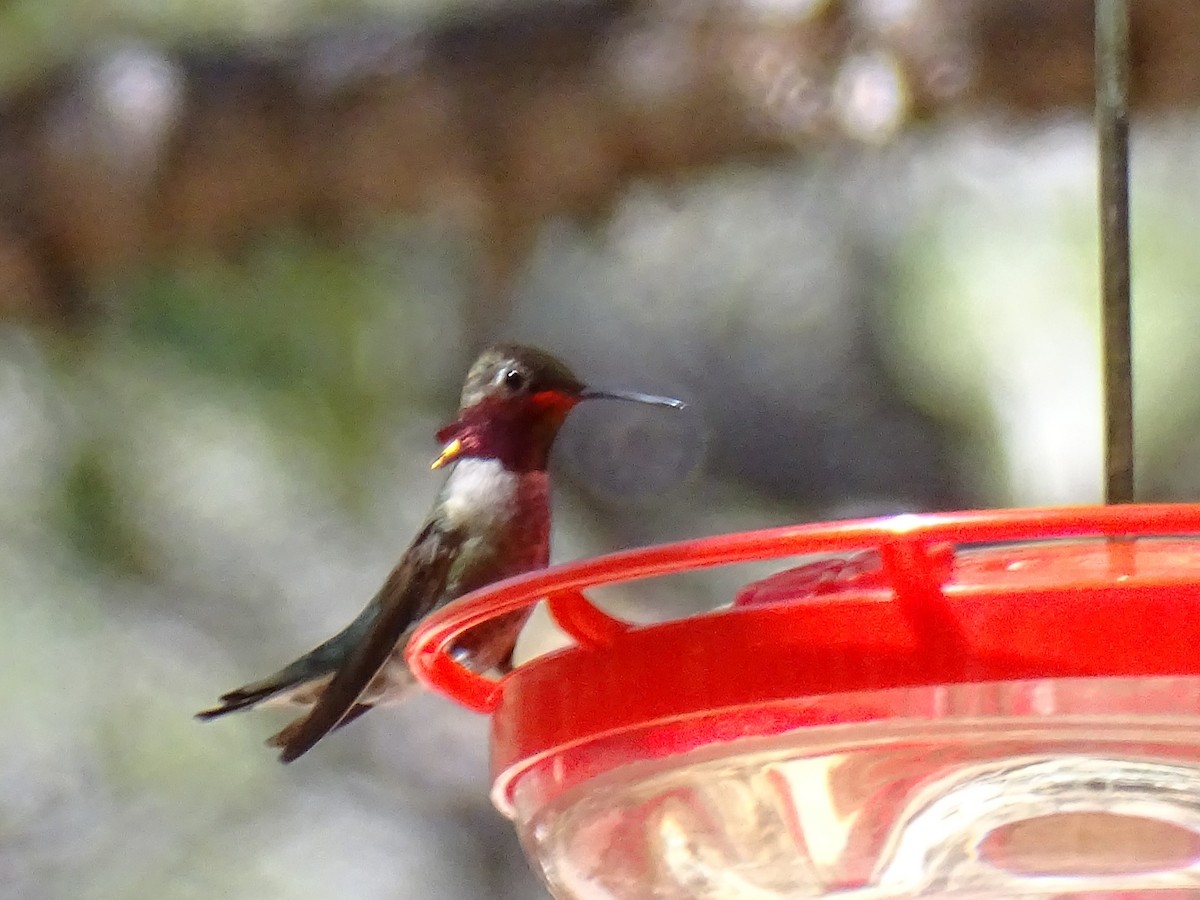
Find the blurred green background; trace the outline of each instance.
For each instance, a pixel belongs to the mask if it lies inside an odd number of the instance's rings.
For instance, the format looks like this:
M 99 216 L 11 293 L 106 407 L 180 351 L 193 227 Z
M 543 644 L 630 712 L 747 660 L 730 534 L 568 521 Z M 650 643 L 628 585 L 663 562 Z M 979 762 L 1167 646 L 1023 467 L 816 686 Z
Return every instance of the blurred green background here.
M 163 212 L 119 266 L 76 260 L 69 289 L 10 293 L 0 334 L 0 690 L 0 898 L 544 897 L 507 826 L 487 803 L 486 722 L 430 695 L 367 717 L 285 769 L 261 743 L 281 722 L 270 712 L 200 726 L 190 716 L 225 690 L 270 671 L 343 626 L 375 589 L 423 517 L 440 479 L 429 472 L 436 428 L 451 417 L 461 376 L 481 340 L 504 337 L 546 346 L 593 383 L 679 395 L 693 404 L 681 417 L 623 407 L 579 410 L 558 445 L 554 559 L 562 561 L 644 543 L 806 520 L 936 508 L 1093 502 L 1100 497 L 1095 161 L 1086 110 L 1065 107 L 1049 115 L 904 107 L 886 54 L 954 25 L 953 7 L 915 2 L 747 4 L 770 40 L 741 47 L 743 133 L 722 120 L 648 162 L 665 137 L 638 144 L 639 175 L 621 167 L 598 212 L 553 199 L 531 211 L 513 272 L 495 284 L 480 275 L 480 260 L 517 225 L 471 231 L 471 203 L 385 202 L 358 217 L 316 206 L 276 222 L 229 221 L 239 239 L 152 240 L 186 227 Z M 99 184 L 152 211 L 169 190 L 161 174 L 218 133 L 196 110 L 199 96 L 249 96 L 256 59 L 312 79 L 360 78 L 329 65 L 362 50 L 367 74 L 433 70 L 444 52 L 455 79 L 472 78 L 472 44 L 441 44 L 392 66 L 393 42 L 373 51 L 372 35 L 415 35 L 509 10 L 441 0 L 144 3 L 23 0 L 0 9 L 0 83 L 8 93 L 0 167 L 11 246 L 56 248 L 46 271 L 69 269 L 46 221 L 78 222 L 89 198 L 36 187 L 96 165 Z M 1133 187 L 1139 483 L 1143 499 L 1195 500 L 1200 493 L 1196 446 L 1200 195 L 1192 185 L 1200 144 L 1194 113 L 1160 111 L 1138 126 Z M 652 14 L 618 6 L 606 42 L 637 38 L 639 122 L 668 123 L 655 107 L 683 89 L 696 19 L 673 5 Z M 810 45 L 782 34 L 849 10 L 863 33 L 828 65 L 839 127 L 794 120 L 815 102 L 802 93 Z M 720 605 L 749 574 L 720 572 L 612 599 L 624 613 L 652 620 Z M 155 100 L 171 113 L 168 140 L 142 140 L 143 115 L 123 116 L 112 91 Z M 539 108 L 572 165 L 585 174 L 599 165 L 560 134 L 581 134 L 571 105 Z M 595 100 L 579 83 L 612 80 L 569 55 L 561 67 L 583 105 Z M 526 656 L 556 640 L 539 616 L 522 642 Z M 483 50 L 524 34 L 482 25 Z M 704 149 L 696 166 L 687 149 L 718 130 L 729 142 Z M 521 15 L 572 18 L 577 7 L 532 7 Z M 114 241 L 134 226 L 104 217 Z M 494 135 L 521 127 L 498 114 Z

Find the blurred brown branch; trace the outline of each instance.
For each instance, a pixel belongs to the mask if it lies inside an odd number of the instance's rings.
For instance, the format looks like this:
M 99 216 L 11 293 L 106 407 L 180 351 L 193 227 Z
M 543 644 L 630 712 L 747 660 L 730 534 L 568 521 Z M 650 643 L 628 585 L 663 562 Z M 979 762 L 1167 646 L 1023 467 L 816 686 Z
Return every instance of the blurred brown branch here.
M 494 10 L 408 34 L 385 28 L 279 44 L 169 51 L 128 43 L 11 92 L 0 111 L 0 313 L 69 316 L 99 288 L 152 259 L 179 253 L 229 252 L 271 227 L 297 224 L 334 236 L 395 210 L 449 217 L 480 238 L 478 329 L 484 329 L 542 223 L 553 216 L 601 217 L 631 179 L 678 180 L 722 162 L 786 156 L 809 144 L 852 136 L 880 139 L 907 122 L 987 109 L 1019 116 L 1088 108 L 1091 98 L 1091 0 L 926 0 L 903 5 L 903 14 L 863 14 L 873 5 L 834 0 L 749 9 L 730 2 L 637 5 L 630 0 L 593 0 Z M 1200 3 L 1139 0 L 1134 5 L 1134 95 L 1142 109 L 1192 107 L 1200 94 Z M 865 59 L 874 80 L 857 78 Z

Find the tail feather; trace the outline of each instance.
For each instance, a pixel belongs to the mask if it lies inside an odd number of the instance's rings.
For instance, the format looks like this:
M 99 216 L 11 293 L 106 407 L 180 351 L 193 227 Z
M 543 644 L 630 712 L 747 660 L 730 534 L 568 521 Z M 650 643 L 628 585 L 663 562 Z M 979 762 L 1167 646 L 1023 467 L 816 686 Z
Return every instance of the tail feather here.
M 246 685 L 220 696 L 220 705 L 204 710 L 196 714 L 195 718 L 207 721 L 237 711 L 252 708 L 293 690 L 305 683 L 306 679 L 290 676 L 289 671 L 285 670 L 266 679 Z
M 312 703 L 322 687 L 336 669 L 332 660 L 317 660 L 314 653 L 310 653 L 270 676 L 243 686 L 220 696 L 220 705 L 197 713 L 196 718 L 207 721 L 235 711 L 251 709 L 272 701 L 279 702 L 286 700 L 302 705 Z
M 319 687 L 341 666 L 347 653 L 359 642 L 378 614 L 378 601 L 376 597 L 349 626 L 276 673 L 262 680 L 245 685 L 220 697 L 220 705 L 197 713 L 196 719 L 210 720 L 238 710 L 250 709 L 272 700 L 281 700 L 287 695 L 296 694 L 287 698 L 301 704 L 314 702 Z

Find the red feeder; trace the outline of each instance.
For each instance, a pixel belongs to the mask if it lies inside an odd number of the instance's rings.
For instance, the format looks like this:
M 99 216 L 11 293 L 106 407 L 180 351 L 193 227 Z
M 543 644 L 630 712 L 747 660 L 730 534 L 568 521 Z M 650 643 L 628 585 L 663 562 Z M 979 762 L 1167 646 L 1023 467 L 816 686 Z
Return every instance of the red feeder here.
M 1194 897 L 1200 880 L 1200 506 L 1143 505 L 910 516 L 759 531 L 627 552 L 541 571 L 478 591 L 428 618 L 409 643 L 409 662 L 425 684 L 492 718 L 494 802 L 514 823 L 554 892 L 563 897 L 781 898 L 830 895 L 877 898 L 932 893 L 1131 897 L 1165 890 Z M 608 615 L 585 599 L 583 589 L 731 563 L 815 554 L 819 559 L 743 588 L 730 609 L 644 626 Z M 461 667 L 448 652 L 465 630 L 542 599 L 577 645 L 526 662 L 498 683 Z

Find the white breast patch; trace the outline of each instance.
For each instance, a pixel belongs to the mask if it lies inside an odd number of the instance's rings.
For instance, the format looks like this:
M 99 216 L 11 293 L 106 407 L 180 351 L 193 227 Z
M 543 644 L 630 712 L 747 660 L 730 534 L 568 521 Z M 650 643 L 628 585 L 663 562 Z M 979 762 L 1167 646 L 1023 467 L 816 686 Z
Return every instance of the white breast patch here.
M 509 520 L 514 515 L 519 485 L 519 476 L 505 468 L 498 460 L 490 459 L 466 458 L 458 461 L 445 487 L 444 514 L 451 523 L 487 532 Z

